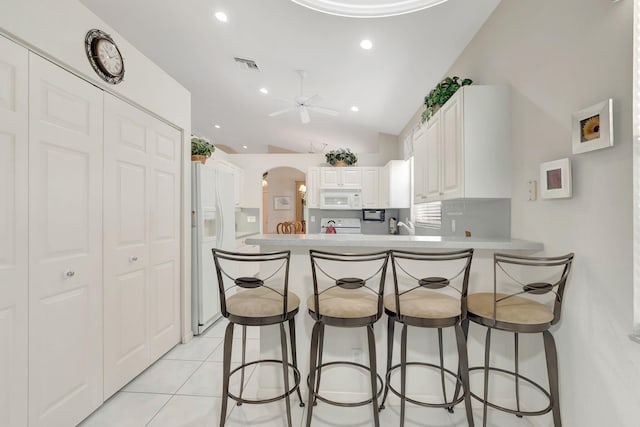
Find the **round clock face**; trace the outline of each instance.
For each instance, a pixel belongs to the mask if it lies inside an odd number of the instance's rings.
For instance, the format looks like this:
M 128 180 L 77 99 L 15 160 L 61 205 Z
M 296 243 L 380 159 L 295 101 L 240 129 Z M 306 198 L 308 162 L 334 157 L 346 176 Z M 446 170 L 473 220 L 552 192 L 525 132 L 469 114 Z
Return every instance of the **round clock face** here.
M 122 56 L 119 50 L 110 36 L 99 30 L 95 29 L 88 32 L 85 41 L 85 45 L 86 51 L 89 61 L 96 72 L 102 79 L 112 84 L 116 84 L 122 81 L 124 74 L 124 64 Z

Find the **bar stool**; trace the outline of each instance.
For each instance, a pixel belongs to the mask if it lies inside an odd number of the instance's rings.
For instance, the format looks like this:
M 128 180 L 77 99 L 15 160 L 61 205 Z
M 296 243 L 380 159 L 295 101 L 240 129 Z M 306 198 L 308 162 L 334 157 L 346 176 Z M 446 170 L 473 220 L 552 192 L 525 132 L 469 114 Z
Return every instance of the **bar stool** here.
M 389 255 L 389 251 L 361 254 L 343 254 L 309 250 L 310 254 L 314 293 L 307 301 L 309 313 L 315 322 L 312 330 L 309 377 L 308 382 L 309 389 L 307 419 L 307 427 L 311 425 L 314 406 L 317 400 L 330 404 L 345 407 L 363 406 L 372 403 L 375 427 L 379 427 L 378 398 L 382 390 L 382 379 L 377 373 L 375 341 L 373 325 L 382 315 L 382 299 Z M 363 401 L 350 403 L 333 401 L 319 394 L 322 368 L 333 365 L 350 365 L 369 371 L 371 386 L 371 398 Z M 344 328 L 367 327 L 369 366 L 347 361 L 334 361 L 322 363 L 325 326 L 328 326 Z M 364 272 L 366 279 L 352 276 Z M 352 275 L 345 278 L 344 272 Z M 380 380 L 380 388 L 376 382 Z
M 404 426 L 406 401 L 420 406 L 442 408 L 453 412 L 453 406 L 464 400 L 468 424 L 474 426 L 469 390 L 468 363 L 466 340 L 460 323 L 466 319 L 467 309 L 467 293 L 473 248 L 459 251 L 422 253 L 408 251 L 392 250 L 390 254 L 395 292 L 384 297 L 385 312 L 388 316 L 387 370 L 383 400 L 380 408 L 384 410 L 384 402 L 390 390 L 401 399 L 400 426 Z M 407 366 L 422 366 L 439 369 L 440 373 L 443 398 L 443 403 L 423 402 L 407 396 L 406 386 Z M 439 365 L 423 362 L 407 362 L 407 332 L 408 326 L 423 328 L 438 328 Z M 458 368 L 456 373 L 444 367 L 443 346 L 443 329 L 447 327 L 454 327 L 458 353 Z M 395 321 L 402 324 L 401 343 L 401 363 L 392 366 Z M 456 382 L 456 390 L 452 397 L 448 398 L 445 383 L 445 374 L 452 376 Z M 401 376 L 401 391 L 397 390 L 390 385 L 391 374 L 399 367 Z M 458 397 L 460 386 L 464 392 Z
M 289 396 L 296 390 L 300 399 L 300 406 L 304 406 L 299 388 L 300 374 L 297 365 L 294 316 L 298 312 L 300 300 L 296 294 L 288 291 L 288 282 L 290 258 L 290 251 L 267 253 L 240 253 L 230 252 L 219 249 L 212 249 L 218 282 L 222 315 L 229 320 L 224 339 L 222 404 L 220 420 L 220 427 L 225 425 L 228 398 L 235 400 L 239 406 L 243 403 L 256 404 L 273 402 L 285 398 L 288 426 L 292 426 L 290 402 Z M 250 400 L 242 397 L 245 367 L 260 363 L 274 363 L 281 364 L 283 369 L 284 393 L 275 397 L 259 400 Z M 246 362 L 246 326 L 263 326 L 279 324 L 282 360 L 269 359 Z M 233 370 L 230 369 L 234 328 L 236 324 L 242 326 L 243 337 L 242 348 L 242 364 Z M 260 263 L 260 273 L 255 277 L 239 277 L 237 272 L 241 270 L 241 263 Z M 229 391 L 230 376 L 238 372 L 241 373 L 240 392 L 237 397 Z M 284 325 L 288 321 L 291 344 L 292 364 L 288 362 L 287 342 Z M 294 383 L 290 388 L 289 379 L 289 368 L 293 371 Z
M 552 411 L 555 427 L 561 427 L 559 399 L 557 353 L 554 339 L 548 328 L 558 323 L 560 319 L 564 290 L 574 256 L 574 253 L 556 257 L 528 257 L 495 253 L 494 258 L 494 281 L 493 292 L 475 293 L 468 296 L 468 319 L 487 328 L 484 361 L 484 367 L 472 367 L 470 371 L 483 369 L 484 373 L 484 393 L 482 398 L 472 392 L 471 395 L 483 403 L 483 427 L 487 424 L 487 406 L 513 414 L 519 417 L 541 415 Z M 545 390 L 542 386 L 519 373 L 518 358 L 518 333 L 542 333 L 548 374 L 549 391 Z M 491 333 L 493 329 L 514 333 L 515 361 L 514 371 L 490 366 L 490 355 Z M 512 376 L 515 381 L 515 391 L 516 409 L 507 408 L 488 401 L 489 372 L 498 372 Z M 542 410 L 524 411 L 520 406 L 519 380 L 527 382 L 547 396 L 550 404 Z M 503 287 L 508 286 L 515 287 L 517 291 L 510 293 L 498 292 L 498 282 Z M 536 301 L 543 299 L 545 294 L 553 294 L 552 301 Z M 534 282 L 524 282 L 523 277 L 533 278 Z

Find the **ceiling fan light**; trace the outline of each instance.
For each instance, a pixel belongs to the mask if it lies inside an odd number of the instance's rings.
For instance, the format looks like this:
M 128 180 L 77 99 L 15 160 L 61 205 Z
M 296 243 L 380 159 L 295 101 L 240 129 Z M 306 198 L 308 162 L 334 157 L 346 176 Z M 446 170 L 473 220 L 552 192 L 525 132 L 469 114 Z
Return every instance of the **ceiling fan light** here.
M 291 0 L 300 5 L 319 12 L 346 17 L 361 18 L 374 18 L 394 16 L 416 12 L 443 3 L 448 0 L 392 0 L 388 1 L 374 0 L 344 0 L 340 1 L 330 0 Z

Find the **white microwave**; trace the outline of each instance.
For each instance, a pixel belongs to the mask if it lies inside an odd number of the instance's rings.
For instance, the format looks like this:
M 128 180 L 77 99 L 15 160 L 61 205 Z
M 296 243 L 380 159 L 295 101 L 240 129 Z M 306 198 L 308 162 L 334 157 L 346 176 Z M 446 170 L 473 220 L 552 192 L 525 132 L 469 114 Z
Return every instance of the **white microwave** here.
M 361 209 L 362 205 L 361 198 L 361 190 L 327 190 L 325 191 L 321 191 L 320 196 L 320 209 Z

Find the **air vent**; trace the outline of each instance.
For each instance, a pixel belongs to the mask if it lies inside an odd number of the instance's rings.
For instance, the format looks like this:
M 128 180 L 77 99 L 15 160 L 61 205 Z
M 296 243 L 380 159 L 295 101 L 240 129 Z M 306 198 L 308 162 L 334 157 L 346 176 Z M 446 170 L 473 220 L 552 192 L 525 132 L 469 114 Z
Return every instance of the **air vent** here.
M 253 60 L 236 57 L 234 59 L 235 61 L 241 68 L 250 70 L 259 71 L 260 71 L 258 66 L 257 65 Z

